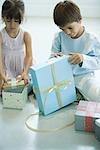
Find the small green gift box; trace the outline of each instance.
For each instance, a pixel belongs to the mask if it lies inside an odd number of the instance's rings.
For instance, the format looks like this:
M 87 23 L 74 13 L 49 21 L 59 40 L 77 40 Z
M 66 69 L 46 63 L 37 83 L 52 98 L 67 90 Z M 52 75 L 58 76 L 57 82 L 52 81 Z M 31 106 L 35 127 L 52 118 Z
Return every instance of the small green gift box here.
M 2 95 L 3 103 L 3 107 L 6 108 L 19 109 L 23 109 L 24 105 L 25 106 L 27 99 L 27 87 L 25 85 L 19 86 L 21 85 L 17 86 L 19 85 L 15 86 L 12 86 L 8 88 L 8 87 L 3 89 Z

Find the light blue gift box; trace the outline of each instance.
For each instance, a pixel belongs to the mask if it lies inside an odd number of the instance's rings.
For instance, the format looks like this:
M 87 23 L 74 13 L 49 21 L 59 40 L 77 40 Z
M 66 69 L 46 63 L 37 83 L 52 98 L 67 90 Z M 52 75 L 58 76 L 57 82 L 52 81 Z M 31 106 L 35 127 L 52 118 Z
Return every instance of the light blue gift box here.
M 35 92 L 37 101 L 38 102 L 39 110 L 45 115 L 49 114 L 71 103 L 75 101 L 76 99 L 76 94 L 74 82 L 71 65 L 68 63 L 67 56 L 62 56 L 64 57 L 54 58 L 53 58 L 41 64 L 35 65 L 31 67 L 30 67 L 29 71 L 31 75 L 33 84 L 33 91 Z

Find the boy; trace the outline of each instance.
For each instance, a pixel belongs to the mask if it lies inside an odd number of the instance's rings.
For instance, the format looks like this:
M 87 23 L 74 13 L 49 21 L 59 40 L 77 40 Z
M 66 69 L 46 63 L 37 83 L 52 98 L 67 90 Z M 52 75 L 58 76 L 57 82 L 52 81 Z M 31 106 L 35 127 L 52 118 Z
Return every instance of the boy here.
M 82 24 L 82 18 L 79 7 L 73 2 L 68 0 L 62 2 L 60 2 L 55 6 L 53 14 L 54 23 L 63 31 L 60 32 L 56 35 L 52 45 L 52 54 L 55 56 L 61 55 L 59 54 L 62 53 L 66 55 L 69 55 L 69 61 L 72 65 L 74 80 L 75 78 L 75 83 L 76 87 L 84 97 L 86 99 L 92 101 L 100 101 L 100 83 L 98 83 L 96 82 L 96 78 L 94 72 L 96 69 L 100 69 L 100 42 L 91 34 L 86 31 L 84 26 Z

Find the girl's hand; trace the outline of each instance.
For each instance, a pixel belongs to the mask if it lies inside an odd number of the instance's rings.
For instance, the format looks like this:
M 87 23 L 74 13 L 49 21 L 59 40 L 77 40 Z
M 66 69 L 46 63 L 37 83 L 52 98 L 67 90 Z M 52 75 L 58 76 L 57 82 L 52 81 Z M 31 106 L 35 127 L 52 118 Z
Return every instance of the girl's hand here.
M 7 83 L 7 76 L 6 78 L 5 74 L 1 74 L 0 76 L 1 80 L 3 80 L 4 83 Z
M 21 79 L 23 79 L 26 86 L 27 85 L 29 84 L 29 78 L 27 73 L 23 72 L 21 76 Z
M 70 55 L 69 58 L 69 62 L 72 64 L 79 64 L 83 62 L 83 55 L 79 53 L 70 53 L 72 54 L 68 54 Z
M 0 74 L 0 78 L 1 82 L 0 89 L 3 89 L 3 86 L 9 84 L 7 83 L 7 79 L 5 75 L 6 74 Z

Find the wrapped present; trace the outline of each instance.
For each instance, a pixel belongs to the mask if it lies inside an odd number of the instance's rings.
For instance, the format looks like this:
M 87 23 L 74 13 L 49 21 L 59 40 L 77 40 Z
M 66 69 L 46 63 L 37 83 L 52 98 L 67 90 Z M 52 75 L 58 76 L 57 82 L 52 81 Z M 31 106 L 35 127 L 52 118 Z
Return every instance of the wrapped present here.
M 33 83 L 33 90 L 35 93 L 39 108 L 40 111 L 45 115 L 46 115 L 55 111 L 75 101 L 76 99 L 76 94 L 74 82 L 71 65 L 69 64 L 66 56 L 62 56 L 64 57 L 54 58 L 53 58 L 44 63 L 40 64 L 30 67 L 29 71 L 31 75 Z
M 23 109 L 24 105 L 25 106 L 27 99 L 27 88 L 21 80 L 21 83 L 17 83 L 20 84 L 16 86 L 15 84 L 12 84 L 12 80 L 11 80 L 9 85 L 11 86 L 6 86 L 4 87 L 2 92 L 3 106 L 5 108 L 21 109 Z
M 100 119 L 96 119 L 95 122 L 95 134 L 96 138 L 100 141 Z
M 81 100 L 78 105 L 77 108 L 75 115 L 75 129 L 77 130 L 89 132 L 94 132 L 95 120 L 95 119 L 100 118 L 100 104 L 99 102 L 83 101 Z

